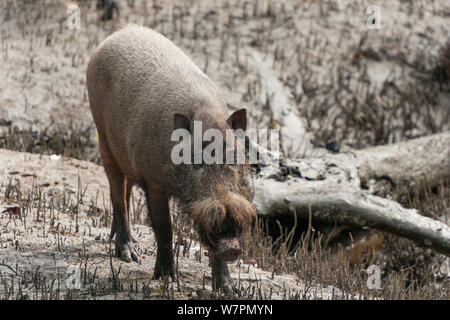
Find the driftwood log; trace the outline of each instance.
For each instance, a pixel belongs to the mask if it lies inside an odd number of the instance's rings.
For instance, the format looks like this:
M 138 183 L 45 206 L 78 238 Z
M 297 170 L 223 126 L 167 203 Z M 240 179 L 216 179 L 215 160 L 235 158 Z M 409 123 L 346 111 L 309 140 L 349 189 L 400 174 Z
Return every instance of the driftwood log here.
M 397 202 L 374 195 L 378 181 L 388 181 L 396 186 L 403 185 L 414 191 L 423 179 L 432 186 L 450 180 L 450 131 L 397 144 L 375 147 L 343 154 L 328 155 L 323 157 L 294 160 L 281 158 L 278 166 L 276 161 L 270 161 L 277 156 L 259 149 L 263 163 L 258 168 L 258 175 L 254 182 L 254 202 L 261 216 L 269 217 L 296 213 L 299 217 L 308 218 L 311 210 L 312 219 L 324 222 L 379 229 L 413 240 L 422 246 L 432 248 L 444 254 L 450 255 L 450 227 L 443 222 L 420 215 L 415 209 L 406 209 Z

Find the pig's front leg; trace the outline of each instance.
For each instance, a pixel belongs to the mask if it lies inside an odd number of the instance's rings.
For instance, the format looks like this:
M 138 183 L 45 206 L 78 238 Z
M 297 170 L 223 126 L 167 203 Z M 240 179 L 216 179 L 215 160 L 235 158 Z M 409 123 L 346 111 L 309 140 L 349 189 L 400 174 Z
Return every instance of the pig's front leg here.
M 228 268 L 227 263 L 220 257 L 216 254 L 212 254 L 211 265 L 212 263 L 212 285 L 213 289 L 226 288 L 231 289 L 233 288 L 233 284 Z

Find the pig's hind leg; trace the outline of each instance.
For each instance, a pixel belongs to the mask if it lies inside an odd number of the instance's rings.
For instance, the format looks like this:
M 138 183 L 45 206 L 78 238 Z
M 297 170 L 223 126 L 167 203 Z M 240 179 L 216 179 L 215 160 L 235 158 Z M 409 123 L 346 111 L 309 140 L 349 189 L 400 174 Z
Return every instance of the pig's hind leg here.
M 110 239 L 115 238 L 115 250 L 116 256 L 120 257 L 123 260 L 129 262 L 133 260 L 139 263 L 140 259 L 140 250 L 137 242 L 132 236 L 129 221 L 128 206 L 129 208 L 129 198 L 132 184 L 127 185 L 126 177 L 122 172 L 116 162 L 109 148 L 106 140 L 99 133 L 99 140 L 100 152 L 104 168 L 110 184 L 110 193 L 113 206 L 113 220 L 111 228 Z
M 147 199 L 148 213 L 152 228 L 154 232 L 157 244 L 157 255 L 153 279 L 166 278 L 169 276 L 175 281 L 174 272 L 174 261 L 172 241 L 173 236 L 171 219 L 169 207 L 169 200 L 168 196 L 159 192 L 151 192 L 147 191 L 146 194 Z

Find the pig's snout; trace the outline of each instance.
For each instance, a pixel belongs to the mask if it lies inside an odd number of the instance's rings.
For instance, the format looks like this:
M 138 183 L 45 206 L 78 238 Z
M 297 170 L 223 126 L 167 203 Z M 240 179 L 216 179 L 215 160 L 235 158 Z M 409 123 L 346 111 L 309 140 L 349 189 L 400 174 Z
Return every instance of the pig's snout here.
M 224 238 L 220 240 L 219 240 L 217 253 L 218 257 L 225 261 L 230 262 L 235 261 L 240 256 L 242 252 L 238 238 L 232 237 L 234 238 Z

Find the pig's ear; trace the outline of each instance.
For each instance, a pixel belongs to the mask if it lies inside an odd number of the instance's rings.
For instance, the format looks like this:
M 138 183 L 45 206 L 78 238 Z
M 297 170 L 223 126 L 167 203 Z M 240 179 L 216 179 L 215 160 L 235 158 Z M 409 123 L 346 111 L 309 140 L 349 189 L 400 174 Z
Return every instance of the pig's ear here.
M 182 114 L 175 113 L 174 116 L 174 130 L 179 129 L 184 129 L 190 131 L 190 121 L 188 117 Z
M 227 121 L 231 128 L 234 130 L 243 129 L 241 130 L 246 131 L 247 127 L 246 109 L 241 109 L 236 111 L 229 117 Z

